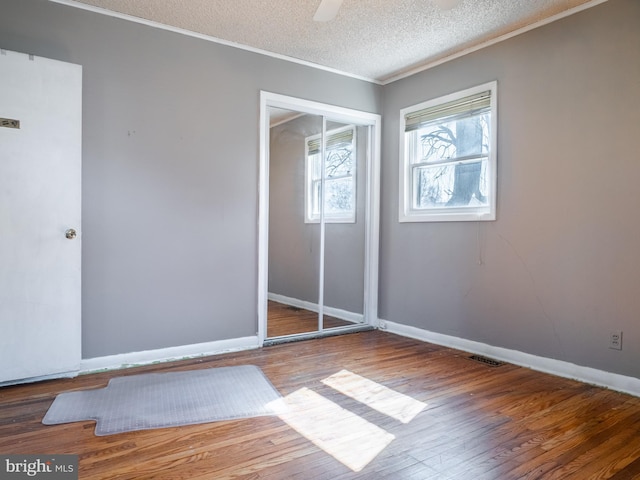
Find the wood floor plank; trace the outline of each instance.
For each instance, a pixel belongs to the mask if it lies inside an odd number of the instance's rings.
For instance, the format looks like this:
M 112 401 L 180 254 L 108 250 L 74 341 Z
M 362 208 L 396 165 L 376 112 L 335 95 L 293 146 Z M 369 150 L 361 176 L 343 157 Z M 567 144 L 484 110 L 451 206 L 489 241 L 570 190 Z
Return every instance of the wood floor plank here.
M 268 301 L 267 329 L 267 337 L 270 338 L 289 335 L 314 332 L 318 330 L 318 314 L 319 313 L 272 301 Z M 325 329 L 351 325 L 351 323 L 325 314 L 323 317 L 323 327 Z
M 378 331 L 371 331 L 272 346 L 260 349 L 37 383 L 0 388 L 0 454 L 78 453 L 81 479 L 222 479 L 231 478 L 269 480 L 292 479 L 473 479 L 602 479 L 625 480 L 640 477 L 640 398 L 506 364 L 495 368 L 473 361 L 463 352 Z M 66 391 L 104 387 L 110 378 L 141 373 L 186 370 L 250 364 L 259 366 L 284 397 L 305 388 L 396 437 L 361 472 L 350 469 L 276 416 L 125 433 L 101 437 L 94 436 L 94 421 L 46 427 L 40 422 L 57 394 Z M 428 405 L 406 425 L 366 404 L 341 393 L 321 381 L 344 369 Z M 331 420 L 324 420 L 328 434 L 332 434 Z
M 616 473 L 609 478 L 612 480 L 631 480 L 640 478 L 640 458 L 637 458 L 631 462 L 621 469 Z

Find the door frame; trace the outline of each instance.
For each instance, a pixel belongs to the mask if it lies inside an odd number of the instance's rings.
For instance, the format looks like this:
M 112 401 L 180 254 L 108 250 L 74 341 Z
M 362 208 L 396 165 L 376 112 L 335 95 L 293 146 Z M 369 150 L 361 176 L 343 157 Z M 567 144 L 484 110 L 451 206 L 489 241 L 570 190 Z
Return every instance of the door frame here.
M 365 239 L 364 312 L 364 325 L 369 328 L 378 328 L 378 279 L 379 231 L 381 132 L 381 115 L 298 98 L 265 91 L 260 91 L 260 134 L 258 236 L 258 336 L 259 346 L 263 346 L 267 335 L 269 228 L 269 166 L 270 132 L 268 109 L 274 107 L 327 117 L 332 120 L 369 127 L 368 151 L 366 178 Z M 292 336 L 309 337 L 308 333 Z M 313 336 L 317 336 L 323 332 L 314 332 Z

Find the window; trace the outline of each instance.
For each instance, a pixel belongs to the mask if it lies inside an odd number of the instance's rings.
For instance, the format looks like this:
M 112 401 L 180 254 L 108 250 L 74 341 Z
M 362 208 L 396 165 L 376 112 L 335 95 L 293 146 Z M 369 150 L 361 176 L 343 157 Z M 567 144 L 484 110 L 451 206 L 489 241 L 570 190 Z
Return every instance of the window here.
M 356 165 L 355 126 L 348 126 L 326 132 L 326 138 L 324 170 L 324 218 L 327 223 L 344 223 L 355 222 L 355 191 Z M 322 181 L 323 180 L 321 135 L 314 135 L 305 139 L 307 161 L 306 168 L 305 199 L 305 223 L 311 223 L 319 222 L 321 217 Z
M 400 173 L 400 214 L 398 219 L 402 222 L 495 220 L 496 176 L 496 127 L 497 123 L 496 106 L 496 81 L 410 107 L 401 110 Z

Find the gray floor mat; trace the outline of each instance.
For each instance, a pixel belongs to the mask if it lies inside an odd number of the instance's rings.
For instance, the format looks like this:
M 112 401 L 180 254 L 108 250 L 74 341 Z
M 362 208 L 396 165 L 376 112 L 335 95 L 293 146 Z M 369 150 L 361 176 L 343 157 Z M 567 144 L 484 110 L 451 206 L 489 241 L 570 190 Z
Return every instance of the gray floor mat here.
M 279 414 L 282 410 L 282 398 L 257 366 L 250 365 L 177 372 L 145 374 L 113 378 L 105 388 L 63 393 L 57 396 L 41 423 L 48 425 L 93 420 L 97 421 L 95 434 L 99 436 L 131 431 L 193 424 L 224 420 Z

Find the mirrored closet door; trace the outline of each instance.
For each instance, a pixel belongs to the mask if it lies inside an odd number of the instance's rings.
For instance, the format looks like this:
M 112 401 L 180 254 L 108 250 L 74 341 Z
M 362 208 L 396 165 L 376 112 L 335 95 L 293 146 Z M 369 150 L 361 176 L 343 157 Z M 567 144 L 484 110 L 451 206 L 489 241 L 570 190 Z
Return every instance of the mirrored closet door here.
M 364 323 L 365 237 L 366 211 L 366 187 L 368 127 L 326 120 L 324 159 L 322 170 L 324 177 L 320 197 L 323 198 L 321 217 L 324 242 L 322 265 L 324 266 L 323 273 L 322 325 L 325 329 Z
M 260 232 L 259 336 L 262 342 L 289 341 L 374 327 L 377 320 L 377 193 L 379 116 L 262 92 Z
M 270 108 L 269 185 L 268 248 L 268 291 L 267 338 L 316 332 L 319 328 L 318 309 L 320 298 L 321 229 L 318 221 L 308 221 L 309 211 L 315 210 L 319 192 L 315 181 L 307 182 L 307 175 L 316 176 L 318 167 L 309 165 L 313 169 L 307 173 L 308 162 L 304 156 L 309 154 L 308 139 L 321 139 L 323 120 L 321 116 L 286 110 Z

